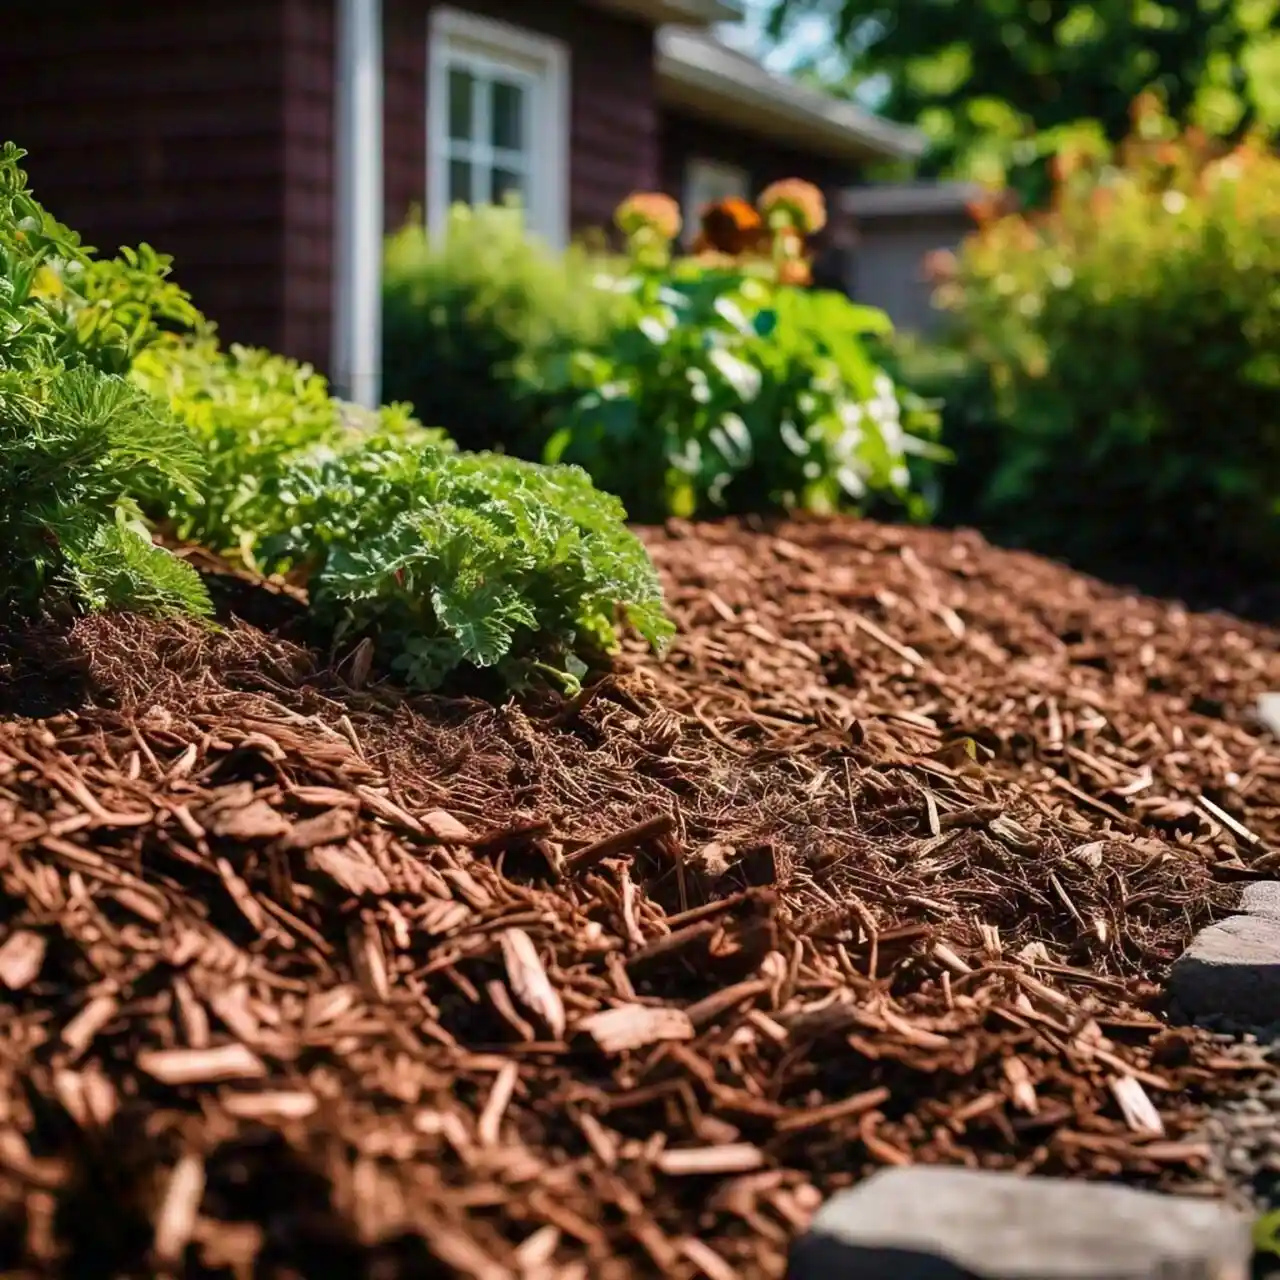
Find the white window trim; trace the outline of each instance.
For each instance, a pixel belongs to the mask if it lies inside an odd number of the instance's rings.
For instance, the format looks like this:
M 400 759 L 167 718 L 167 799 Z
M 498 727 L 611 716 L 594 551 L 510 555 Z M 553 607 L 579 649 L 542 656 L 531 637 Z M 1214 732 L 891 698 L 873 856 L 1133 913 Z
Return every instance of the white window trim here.
M 701 212 L 704 201 L 696 192 L 698 174 L 716 176 L 727 179 L 739 186 L 741 198 L 751 200 L 750 173 L 743 167 L 698 156 L 691 156 L 686 161 L 683 177 L 683 220 L 686 242 L 691 243 L 698 233 Z
M 450 7 L 434 7 L 428 21 L 427 166 L 427 226 L 438 231 L 447 221 L 448 109 L 448 65 L 451 50 L 517 70 L 531 77 L 531 116 L 528 127 L 535 144 L 529 158 L 532 182 L 525 213 L 529 228 L 555 247 L 565 247 L 569 238 L 570 53 L 563 41 Z

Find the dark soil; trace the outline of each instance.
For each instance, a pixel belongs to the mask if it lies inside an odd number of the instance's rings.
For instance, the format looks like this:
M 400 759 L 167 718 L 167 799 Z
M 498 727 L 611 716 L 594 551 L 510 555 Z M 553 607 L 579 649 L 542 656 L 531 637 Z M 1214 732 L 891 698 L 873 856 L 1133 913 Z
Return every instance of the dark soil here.
M 682 633 L 662 663 L 634 649 L 574 704 L 493 705 L 471 698 L 407 698 L 385 685 L 358 689 L 350 654 L 333 663 L 245 624 L 222 633 L 97 618 L 64 637 L 11 637 L 0 660 L 0 1262 L 11 1275 L 778 1277 L 791 1239 L 824 1195 L 883 1164 L 936 1160 L 1214 1192 L 1199 1131 L 1207 1108 L 1264 1083 L 1268 1070 L 1164 1019 L 1158 984 L 1194 929 L 1230 909 L 1243 879 L 1275 875 L 1280 851 L 1280 753 L 1248 715 L 1257 692 L 1280 688 L 1276 632 L 1117 592 L 1031 557 L 994 551 L 976 538 L 849 522 L 753 531 L 730 525 L 648 532 Z M 239 582 L 223 607 L 240 615 L 269 603 Z

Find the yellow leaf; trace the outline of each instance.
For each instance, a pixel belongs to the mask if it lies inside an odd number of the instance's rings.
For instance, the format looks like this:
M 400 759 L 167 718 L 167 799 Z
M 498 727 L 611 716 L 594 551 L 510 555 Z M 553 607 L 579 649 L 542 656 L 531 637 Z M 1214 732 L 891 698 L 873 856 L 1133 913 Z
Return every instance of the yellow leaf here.
M 53 298 L 61 298 L 65 292 L 65 287 L 59 274 L 54 268 L 46 264 L 38 268 L 32 286 L 32 292 L 36 297 Z
M 1280 1255 L 1280 1210 L 1274 1210 L 1259 1217 L 1254 1224 L 1253 1235 L 1254 1247 L 1256 1251 Z

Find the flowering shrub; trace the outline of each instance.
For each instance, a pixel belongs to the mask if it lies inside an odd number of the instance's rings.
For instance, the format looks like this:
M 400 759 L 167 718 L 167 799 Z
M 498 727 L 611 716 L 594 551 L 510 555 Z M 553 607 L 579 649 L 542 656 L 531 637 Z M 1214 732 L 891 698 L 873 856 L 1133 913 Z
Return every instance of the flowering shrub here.
M 806 239 L 826 219 L 821 194 L 795 180 L 771 187 L 758 208 L 730 199 L 705 210 L 693 258 L 673 261 L 670 242 L 679 230 L 678 212 L 666 196 L 633 196 L 618 210 L 618 225 L 628 240 L 629 271 L 598 283 L 628 301 L 625 316 L 603 342 L 567 349 L 539 372 L 547 387 L 571 399 L 545 458 L 580 464 L 600 486 L 622 497 L 632 518 L 647 521 L 721 511 L 750 512 L 781 508 L 829 511 L 881 494 L 912 503 L 909 456 L 938 451 L 931 438 L 935 421 L 922 402 L 902 396 L 871 354 L 867 340 L 891 329 L 882 312 L 854 304 L 842 295 L 796 287 L 809 281 Z
M 1112 157 L 1072 151 L 1057 156 L 1052 204 L 1043 213 L 1021 217 L 992 206 L 957 258 L 934 261 L 938 301 L 953 312 L 963 348 L 989 370 L 995 417 L 983 433 L 996 461 L 976 513 L 990 529 L 1035 547 L 1097 564 L 1119 545 L 1146 561 L 1198 561 L 1207 566 L 1280 566 L 1280 228 L 1280 162 L 1265 146 L 1248 141 L 1227 153 L 1193 130 L 1179 135 L 1150 99 L 1135 105 L 1133 135 Z

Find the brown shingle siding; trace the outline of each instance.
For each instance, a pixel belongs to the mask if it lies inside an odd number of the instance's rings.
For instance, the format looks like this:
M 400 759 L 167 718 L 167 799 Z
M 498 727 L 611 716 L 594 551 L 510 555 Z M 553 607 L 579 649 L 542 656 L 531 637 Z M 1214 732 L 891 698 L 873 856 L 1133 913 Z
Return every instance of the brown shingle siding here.
M 334 166 L 336 19 L 334 0 L 283 0 L 283 103 L 284 165 L 281 179 L 284 223 L 281 350 L 324 369 L 330 358 L 335 220 Z
M 5 6 L 0 53 L 0 132 L 31 152 L 26 163 L 35 191 L 53 212 L 105 251 L 144 240 L 175 257 L 175 276 L 230 340 L 279 345 L 282 335 L 279 266 L 284 237 L 281 0 L 223 0 L 215 6 L 173 0 L 134 0 L 128 5 L 49 2 Z
M 54 1 L 11 4 L 6 8 L 0 50 L 0 131 L 29 149 L 33 185 L 55 213 L 104 249 L 145 240 L 176 258 L 176 275 L 229 340 L 263 344 L 326 367 L 331 343 L 335 202 L 334 181 L 335 0 L 222 0 L 217 4 L 140 0 L 124 5 Z M 577 0 L 462 0 L 455 6 L 563 41 L 570 53 L 569 215 L 573 231 L 609 225 L 615 205 L 633 189 L 682 186 L 683 161 L 691 154 L 747 163 L 757 184 L 793 172 L 825 183 L 838 180 L 834 167 L 727 129 L 658 112 L 656 97 L 653 30 L 644 22 Z M 426 201 L 428 19 L 435 0 L 383 0 L 385 215 L 389 230 Z
M 428 6 L 421 0 L 384 0 L 384 95 L 385 223 L 390 231 L 402 225 L 412 207 L 424 208 L 425 199 L 427 90 L 426 85 Z

